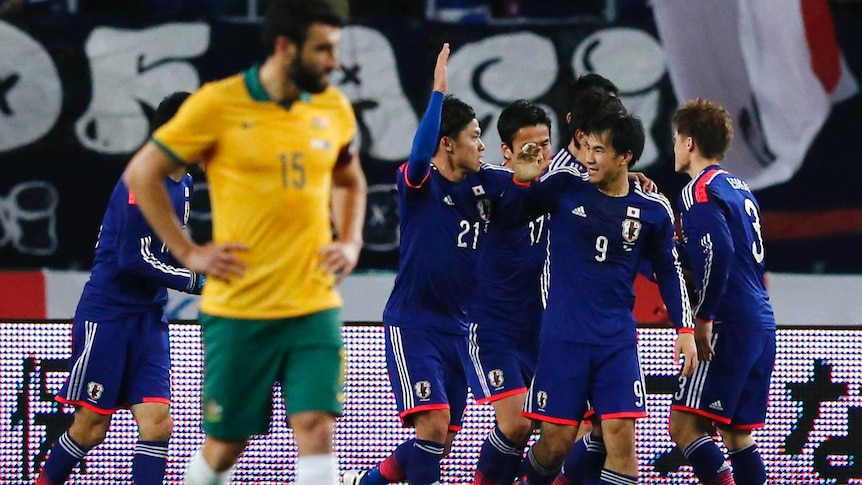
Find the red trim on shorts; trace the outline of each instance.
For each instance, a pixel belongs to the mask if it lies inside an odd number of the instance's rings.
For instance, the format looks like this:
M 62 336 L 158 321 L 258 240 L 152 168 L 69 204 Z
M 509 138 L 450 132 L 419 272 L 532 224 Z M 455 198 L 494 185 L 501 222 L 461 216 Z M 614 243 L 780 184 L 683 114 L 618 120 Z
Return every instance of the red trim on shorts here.
M 160 403 L 169 405 L 171 404 L 171 400 L 167 398 L 157 397 L 146 397 L 142 399 L 142 403 Z
M 582 419 L 586 420 L 590 419 L 596 414 L 594 409 L 590 408 L 584 414 L 584 418 Z
M 429 404 L 427 405 L 414 407 L 404 411 L 399 414 L 399 417 L 403 420 L 410 415 L 415 414 L 420 412 L 438 410 L 446 409 L 450 409 L 450 404 L 440 403 L 438 404 Z
M 107 410 L 109 409 L 105 409 L 99 408 L 89 403 L 84 401 L 72 400 L 68 400 L 60 396 L 55 396 L 55 400 L 63 404 L 77 406 L 85 408 L 95 413 L 102 415 L 112 415 L 118 408 Z
M 461 431 L 462 427 L 463 426 L 451 424 L 448 427 L 448 431 L 454 432 L 456 433 Z
M 622 412 L 618 413 L 602 414 L 600 417 L 602 421 L 613 419 L 636 419 L 645 418 L 648 416 L 648 412 L 642 411 L 640 412 Z
M 559 425 L 578 427 L 580 421 L 552 417 L 544 415 L 527 412 L 521 412 L 522 416 L 537 421 L 542 422 L 546 422 Z
M 487 404 L 495 402 L 514 395 L 524 394 L 528 391 L 526 387 L 516 389 L 512 390 L 499 394 L 475 400 L 477 404 Z
M 407 167 L 410 161 L 404 163 L 399 167 L 399 171 L 403 172 L 405 182 L 408 187 L 416 189 L 421 188 L 424 183 L 428 180 L 430 176 L 431 170 L 430 165 L 427 172 L 423 178 L 418 185 L 412 185 L 407 175 L 408 173 Z
M 746 424 L 734 424 L 732 423 L 725 425 L 723 423 L 721 427 L 736 429 L 741 430 L 747 430 L 760 429 L 764 427 L 766 423 Z
M 720 416 L 700 409 L 693 408 L 681 405 L 673 404 L 670 409 L 673 410 L 699 415 L 707 418 L 713 421 L 726 425 L 730 425 L 730 419 L 725 417 Z

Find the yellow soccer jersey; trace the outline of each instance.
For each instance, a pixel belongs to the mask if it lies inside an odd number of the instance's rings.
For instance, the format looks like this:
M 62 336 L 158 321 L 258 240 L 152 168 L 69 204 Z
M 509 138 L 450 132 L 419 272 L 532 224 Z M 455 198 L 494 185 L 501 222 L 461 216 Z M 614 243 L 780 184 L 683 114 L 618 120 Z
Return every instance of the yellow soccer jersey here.
M 356 120 L 349 100 L 332 86 L 318 95 L 304 94 L 292 104 L 273 102 L 262 88 L 256 67 L 245 72 L 204 86 L 184 102 L 176 116 L 154 133 L 153 141 L 174 159 L 185 163 L 204 158 L 212 208 L 213 238 L 215 242 L 239 242 L 248 246 L 249 252 L 238 254 L 249 265 L 245 275 L 228 283 L 214 279 L 207 280 L 200 309 L 209 314 L 234 318 L 270 319 L 298 316 L 340 306 L 341 299 L 334 287 L 334 278 L 318 269 L 318 251 L 332 241 L 330 218 L 330 198 L 333 170 L 340 152 L 356 135 Z

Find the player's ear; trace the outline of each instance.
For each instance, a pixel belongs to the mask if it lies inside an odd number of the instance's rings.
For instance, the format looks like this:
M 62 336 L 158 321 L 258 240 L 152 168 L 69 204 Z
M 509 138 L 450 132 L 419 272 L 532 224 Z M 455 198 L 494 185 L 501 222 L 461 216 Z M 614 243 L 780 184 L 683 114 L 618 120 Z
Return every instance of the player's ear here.
M 630 151 L 628 151 L 623 155 L 622 160 L 620 166 L 626 165 L 627 166 L 629 165 L 633 157 L 633 153 Z
M 298 55 L 298 45 L 287 37 L 282 35 L 276 37 L 275 44 L 275 54 L 283 58 L 288 63 L 292 62 L 294 58 Z
M 514 156 L 514 152 L 512 150 L 506 143 L 502 142 L 501 143 L 501 151 L 503 156 L 506 161 L 512 160 Z

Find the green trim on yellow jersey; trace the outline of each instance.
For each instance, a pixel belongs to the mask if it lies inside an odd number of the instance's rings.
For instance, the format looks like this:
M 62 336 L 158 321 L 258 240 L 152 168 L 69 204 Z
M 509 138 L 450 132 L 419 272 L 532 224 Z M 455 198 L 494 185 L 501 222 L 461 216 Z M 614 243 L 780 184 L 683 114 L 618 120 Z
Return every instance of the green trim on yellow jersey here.
M 166 155 L 176 164 L 182 166 L 188 166 L 193 164 L 185 161 L 177 155 L 166 146 L 153 137 L 150 137 L 150 141 L 152 142 Z
M 253 100 L 261 102 L 267 102 L 272 101 L 270 97 L 261 84 L 259 78 L 259 73 L 260 65 L 256 64 L 243 72 L 243 78 L 249 94 Z M 298 100 L 302 102 L 311 102 L 311 94 L 304 91 L 300 93 Z M 285 101 L 277 102 L 280 106 L 289 111 L 294 101 Z

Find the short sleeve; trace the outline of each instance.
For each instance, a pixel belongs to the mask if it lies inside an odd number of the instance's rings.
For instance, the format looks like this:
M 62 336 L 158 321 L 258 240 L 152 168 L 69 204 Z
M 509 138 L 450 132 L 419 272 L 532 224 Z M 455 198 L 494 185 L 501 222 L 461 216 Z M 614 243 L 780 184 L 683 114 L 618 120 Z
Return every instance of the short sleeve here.
M 206 85 L 190 96 L 182 105 L 175 116 L 161 127 L 153 134 L 152 141 L 158 145 L 166 154 L 178 162 L 188 164 L 194 163 L 215 144 L 221 129 L 220 116 L 215 97 L 216 93 L 215 87 L 211 85 Z

